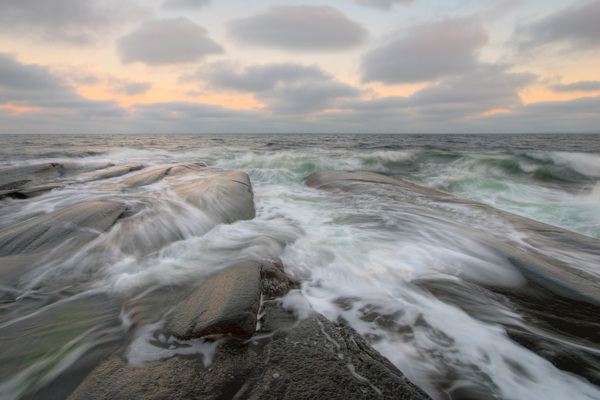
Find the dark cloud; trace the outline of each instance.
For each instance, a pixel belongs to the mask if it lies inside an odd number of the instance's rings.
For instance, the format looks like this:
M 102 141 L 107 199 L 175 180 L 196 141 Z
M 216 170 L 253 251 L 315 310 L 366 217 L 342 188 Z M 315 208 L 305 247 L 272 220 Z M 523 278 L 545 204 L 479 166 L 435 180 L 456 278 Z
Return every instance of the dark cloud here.
M 580 81 L 575 83 L 567 84 L 560 84 L 554 85 L 550 87 L 552 91 L 559 92 L 568 92 L 591 91 L 600 91 L 600 81 Z
M 87 45 L 104 40 L 105 36 L 115 28 L 126 23 L 137 21 L 148 16 L 150 12 L 131 0 L 113 0 L 97 1 L 63 0 L 42 1 L 36 0 L 2 0 L 0 8 L 0 32 L 5 34 L 23 36 L 46 42 L 74 45 Z
M 188 8 L 192 9 L 199 8 L 211 2 L 208 0 L 165 0 L 162 5 L 164 8 L 177 9 L 184 8 Z
M 112 93 L 121 94 L 128 96 L 132 96 L 144 94 L 153 87 L 152 83 L 148 82 L 138 82 L 126 80 L 115 79 L 110 81 L 110 90 Z
M 365 6 L 379 8 L 383 10 L 390 10 L 394 4 L 410 4 L 415 0 L 354 0 L 354 3 Z
M 15 106 L 48 109 L 62 109 L 70 113 L 77 113 L 89 116 L 123 116 L 126 111 L 113 101 L 93 100 L 86 99 L 78 94 L 73 87 L 67 84 L 65 80 L 51 73 L 48 68 L 34 64 L 23 64 L 19 62 L 12 56 L 4 53 L 0 53 L 0 106 L 5 104 Z
M 258 45 L 293 51 L 333 51 L 346 49 L 354 47 L 361 43 L 367 36 L 367 30 L 359 23 L 348 19 L 345 15 L 335 8 L 328 6 L 282 6 L 274 7 L 263 13 L 247 18 L 235 20 L 227 24 L 228 35 L 240 43 Z
M 159 65 L 174 64 L 198 61 L 208 55 L 223 53 L 221 46 L 208 37 L 208 32 L 202 27 L 185 18 L 168 19 L 148 21 L 132 32 L 118 40 L 117 47 L 122 62 L 126 64 L 138 61 L 150 65 Z
M 219 62 L 200 67 L 194 75 L 182 78 L 186 80 L 199 80 L 204 82 L 206 88 L 217 90 L 231 90 L 252 93 L 257 100 L 265 104 L 268 110 L 277 114 L 300 114 L 321 111 L 334 107 L 337 100 L 356 97 L 360 94 L 359 90 L 349 85 L 335 81 L 333 77 L 326 73 L 316 66 L 308 66 L 292 63 L 272 64 L 248 66 L 241 68 L 233 64 L 225 62 Z
M 464 73 L 475 69 L 478 65 L 477 54 L 479 49 L 487 43 L 488 39 L 487 33 L 481 24 L 473 18 L 458 18 L 431 24 L 421 25 L 410 28 L 403 36 L 392 40 L 382 46 L 371 51 L 364 56 L 362 62 L 363 82 L 369 82 L 378 81 L 389 84 L 408 83 L 434 80 L 448 75 Z
M 531 24 L 517 28 L 515 35 L 523 48 L 527 49 L 533 47 L 540 46 L 552 43 L 561 43 L 570 45 L 574 49 L 586 50 L 589 49 L 598 49 L 600 46 L 600 1 L 594 1 L 578 6 L 570 7 Z

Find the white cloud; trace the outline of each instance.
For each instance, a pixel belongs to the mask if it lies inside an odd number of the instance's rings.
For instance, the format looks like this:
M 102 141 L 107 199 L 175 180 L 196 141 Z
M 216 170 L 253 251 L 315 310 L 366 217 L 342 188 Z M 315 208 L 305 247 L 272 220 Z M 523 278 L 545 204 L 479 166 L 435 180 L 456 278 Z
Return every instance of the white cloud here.
M 148 16 L 150 12 L 131 0 L 115 0 L 93 1 L 69 0 L 2 0 L 0 7 L 0 33 L 19 37 L 24 36 L 39 41 L 81 46 L 101 42 L 114 29 L 127 23 L 138 21 Z
M 478 50 L 486 44 L 488 40 L 487 33 L 481 24 L 474 18 L 458 18 L 435 23 L 416 26 L 409 28 L 405 35 L 394 39 L 381 46 L 367 53 L 363 58 L 362 62 L 363 82 L 378 81 L 391 84 L 431 81 L 448 75 L 461 74 L 476 69 L 478 65 Z
M 227 29 L 230 37 L 240 43 L 257 45 L 292 51 L 334 51 L 352 48 L 362 43 L 367 36 L 367 30 L 359 23 L 348 19 L 344 14 L 337 9 L 329 6 L 282 6 L 274 7 L 263 13 L 247 18 L 232 21 L 227 24 Z
M 223 52 L 223 48 L 209 37 L 207 30 L 186 18 L 174 18 L 148 21 L 132 32 L 118 40 L 117 46 L 121 61 L 125 64 L 138 61 L 150 65 L 160 65 L 184 63 L 198 61 L 211 54 L 218 54 Z

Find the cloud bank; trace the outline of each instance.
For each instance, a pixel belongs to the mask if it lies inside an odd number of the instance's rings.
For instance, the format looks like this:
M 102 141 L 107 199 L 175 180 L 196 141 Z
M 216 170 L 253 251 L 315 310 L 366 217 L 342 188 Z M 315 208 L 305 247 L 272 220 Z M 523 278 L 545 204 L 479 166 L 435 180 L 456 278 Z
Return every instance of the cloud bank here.
M 208 0 L 165 0 L 162 4 L 163 8 L 174 9 L 185 9 L 187 8 L 192 9 L 196 9 L 201 7 L 211 2 Z
M 394 4 L 410 4 L 415 0 L 354 0 L 354 3 L 365 6 L 378 8 L 384 10 L 390 10 Z

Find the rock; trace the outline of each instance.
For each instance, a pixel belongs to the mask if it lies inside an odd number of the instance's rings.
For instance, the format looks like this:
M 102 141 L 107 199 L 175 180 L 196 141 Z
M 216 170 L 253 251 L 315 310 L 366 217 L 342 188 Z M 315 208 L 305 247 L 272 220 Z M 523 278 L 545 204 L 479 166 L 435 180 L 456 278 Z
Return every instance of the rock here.
M 137 174 L 128 178 L 124 179 L 122 183 L 125 187 L 132 188 L 148 185 L 159 181 L 165 177 L 169 172 L 173 168 L 169 166 Z
M 457 198 L 448 194 L 424 187 L 396 178 L 363 171 L 323 171 L 312 174 L 305 178 L 305 182 L 308 186 L 320 189 L 339 190 L 357 194 L 382 195 L 401 202 L 408 198 L 427 197 L 427 202 L 422 202 L 423 207 L 431 207 L 440 204 L 458 204 L 473 210 L 481 210 L 488 217 L 492 216 L 507 222 L 523 233 L 533 245 L 527 249 L 520 249 L 514 244 L 500 240 L 483 231 L 477 231 L 481 242 L 494 249 L 513 265 L 531 282 L 557 295 L 575 300 L 600 305 L 600 286 L 596 280 L 581 270 L 573 267 L 563 261 L 549 257 L 535 251 L 534 247 L 542 245 L 549 248 L 560 248 L 564 250 L 584 251 L 600 256 L 600 241 L 559 228 L 512 214 L 475 201 Z M 464 223 L 455 222 L 463 230 L 476 231 Z M 450 224 L 454 219 L 448 218 Z M 434 212 L 442 212 L 438 208 Z
M 143 169 L 144 167 L 143 165 L 134 163 L 128 163 L 130 164 L 121 165 L 106 169 L 98 171 L 88 175 L 87 178 L 90 180 L 101 180 L 108 179 L 121 176 L 129 173 L 135 171 Z
M 265 306 L 265 326 L 276 327 L 273 331 L 261 331 L 261 338 L 251 342 L 229 341 L 222 344 L 217 348 L 212 365 L 205 367 L 202 357 L 176 357 L 139 367 L 129 366 L 122 355 L 116 353 L 99 365 L 71 395 L 69 399 L 129 399 L 133 398 L 156 399 L 333 399 L 429 399 L 428 395 L 407 380 L 398 369 L 374 350 L 351 328 L 333 323 L 316 313 L 303 321 L 298 321 L 275 302 L 271 302 Z
M 117 203 L 102 201 L 80 203 L 45 215 L 36 217 L 18 224 L 10 228 L 0 232 L 0 256 L 5 256 L 36 253 L 40 251 L 54 249 L 61 244 L 69 241 L 83 243 L 90 241 L 97 236 L 99 232 L 105 231 L 110 228 L 123 213 L 127 207 Z
M 0 191 L 0 200 L 7 198 L 21 199 L 25 199 L 37 196 L 54 189 L 63 187 L 63 185 L 55 184 L 43 184 L 34 186 L 10 190 L 6 190 Z
M 62 172 L 62 165 L 57 163 L 48 163 L 46 164 L 40 164 L 19 166 L 0 168 L 0 190 L 8 190 L 22 187 L 32 181 L 39 181 L 59 177 Z
M 222 223 L 232 223 L 238 220 L 245 220 L 254 219 L 255 212 L 252 187 L 248 174 L 238 171 L 227 172 L 217 169 L 209 169 L 205 168 L 193 175 L 196 179 L 185 180 L 184 183 L 174 185 L 173 189 L 177 194 L 196 207 L 202 210 L 210 217 Z
M 188 340 L 213 335 L 228 335 L 240 338 L 249 338 L 255 333 L 262 290 L 260 275 L 262 265 L 258 262 L 243 262 L 230 267 L 219 273 L 206 281 L 191 294 L 185 301 L 176 308 L 173 314 L 166 323 L 165 329 L 175 337 L 182 340 Z

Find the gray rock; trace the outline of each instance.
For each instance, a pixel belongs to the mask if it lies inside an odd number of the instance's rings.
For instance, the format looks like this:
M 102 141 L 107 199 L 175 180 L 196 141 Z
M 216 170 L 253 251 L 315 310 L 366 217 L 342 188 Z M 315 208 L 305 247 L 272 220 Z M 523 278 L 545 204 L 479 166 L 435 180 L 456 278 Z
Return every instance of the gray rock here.
M 10 190 L 6 190 L 0 191 L 0 200 L 7 198 L 20 199 L 25 199 L 37 196 L 57 188 L 62 188 L 64 185 L 54 184 L 42 184 L 39 185 Z
M 216 351 L 212 365 L 205 367 L 201 357 L 175 357 L 141 367 L 131 367 L 120 354 L 115 354 L 106 360 L 71 394 L 70 399 L 130 399 L 134 398 L 155 399 L 356 399 L 429 399 L 428 395 L 408 381 L 397 368 L 375 351 L 352 328 L 335 324 L 316 314 L 302 321 L 298 321 L 274 302 L 270 302 L 264 309 L 265 326 L 276 327 L 273 331 L 261 331 L 262 337 L 249 342 L 230 341 L 221 344 Z
M 145 172 L 140 173 L 130 177 L 123 180 L 123 184 L 125 187 L 132 188 L 139 187 L 147 185 L 152 184 L 159 181 L 164 178 L 168 173 L 173 168 L 169 166 Z
M 240 338 L 249 338 L 255 333 L 262 290 L 261 279 L 261 264 L 257 262 L 243 262 L 230 267 L 219 273 L 206 281 L 187 298 L 185 302 L 179 305 L 166 323 L 166 330 L 175 337 L 182 340 L 186 340 L 215 335 L 228 335 Z
M 115 166 L 111 168 L 101 170 L 93 173 L 88 176 L 88 180 L 101 180 L 113 178 L 121 176 L 129 173 L 135 171 L 143 169 L 144 165 L 133 163 L 123 165 Z
M 174 185 L 173 190 L 187 201 L 203 211 L 209 216 L 220 222 L 227 223 L 232 223 L 238 220 L 245 220 L 254 219 L 255 212 L 252 187 L 248 174 L 238 171 L 224 171 L 217 169 L 202 168 L 200 173 L 194 174 L 195 179 L 187 180 L 183 183 Z
M 40 164 L 8 167 L 0 168 L 0 190 L 9 190 L 23 187 L 33 181 L 38 181 L 55 178 L 61 176 L 63 167 L 61 164 L 55 163 L 50 163 L 46 164 Z
M 101 201 L 94 201 L 77 204 L 18 224 L 10 228 L 0 232 L 0 256 L 5 256 L 36 253 L 40 251 L 52 249 L 69 240 L 82 243 L 88 242 L 97 236 L 99 232 L 105 231 L 112 226 L 125 210 L 126 206 L 117 203 Z

